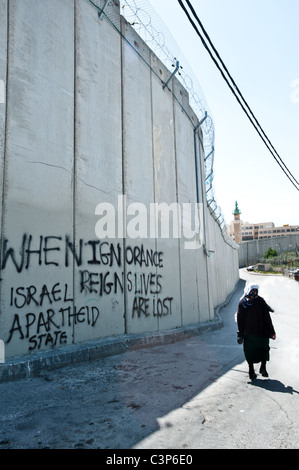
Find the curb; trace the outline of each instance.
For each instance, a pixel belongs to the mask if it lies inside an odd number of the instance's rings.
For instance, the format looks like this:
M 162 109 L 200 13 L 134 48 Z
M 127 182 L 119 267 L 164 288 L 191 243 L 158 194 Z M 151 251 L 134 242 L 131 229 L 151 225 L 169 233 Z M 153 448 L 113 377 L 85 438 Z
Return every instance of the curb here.
M 12 381 L 32 378 L 40 376 L 43 371 L 54 369 L 95 360 L 104 357 L 121 354 L 130 351 L 144 348 L 169 344 L 177 342 L 193 336 L 198 336 L 222 328 L 223 323 L 218 314 L 218 319 L 214 321 L 201 324 L 155 333 L 148 333 L 140 335 L 124 335 L 90 341 L 75 345 L 70 345 L 50 351 L 44 351 L 37 354 L 13 358 L 10 362 L 0 364 L 0 383 L 4 383 Z

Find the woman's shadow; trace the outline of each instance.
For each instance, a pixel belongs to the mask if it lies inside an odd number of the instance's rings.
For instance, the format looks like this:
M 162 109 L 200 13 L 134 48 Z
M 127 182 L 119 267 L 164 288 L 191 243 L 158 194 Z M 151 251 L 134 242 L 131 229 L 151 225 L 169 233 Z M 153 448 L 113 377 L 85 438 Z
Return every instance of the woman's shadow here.
M 274 392 L 284 393 L 295 394 L 295 393 L 299 394 L 299 392 L 295 390 L 290 386 L 286 386 L 281 382 L 279 380 L 267 379 L 261 380 L 263 379 L 253 379 L 250 383 L 252 384 L 251 385 L 255 386 Z

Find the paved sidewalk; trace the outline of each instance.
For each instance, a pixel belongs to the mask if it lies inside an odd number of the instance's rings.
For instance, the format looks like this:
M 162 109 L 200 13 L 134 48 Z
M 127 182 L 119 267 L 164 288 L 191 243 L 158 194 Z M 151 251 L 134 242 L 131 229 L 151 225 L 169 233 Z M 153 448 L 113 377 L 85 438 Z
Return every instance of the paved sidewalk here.
M 262 447 L 280 447 L 295 448 L 298 442 L 296 410 L 298 415 L 298 378 L 290 371 L 284 371 L 284 385 L 281 380 L 263 382 L 259 377 L 255 386 L 249 382 L 242 347 L 236 343 L 236 327 L 234 316 L 239 299 L 243 292 L 244 284 L 240 284 L 230 303 L 220 311 L 224 326 L 220 329 L 172 343 L 124 352 L 114 356 L 100 358 L 94 361 L 43 372 L 38 377 L 0 384 L 0 403 L 1 411 L 0 448 L 39 448 L 140 449 L 245 448 L 256 448 L 260 442 Z M 249 420 L 246 425 L 249 435 L 255 434 L 251 443 L 239 421 L 246 416 Z M 296 285 L 286 283 L 289 299 Z M 292 317 L 289 321 L 298 332 L 298 323 Z M 257 428 L 263 429 L 258 439 Z M 245 413 L 250 403 L 250 413 Z M 269 419 L 272 415 L 274 428 Z M 265 419 L 272 431 L 264 423 Z

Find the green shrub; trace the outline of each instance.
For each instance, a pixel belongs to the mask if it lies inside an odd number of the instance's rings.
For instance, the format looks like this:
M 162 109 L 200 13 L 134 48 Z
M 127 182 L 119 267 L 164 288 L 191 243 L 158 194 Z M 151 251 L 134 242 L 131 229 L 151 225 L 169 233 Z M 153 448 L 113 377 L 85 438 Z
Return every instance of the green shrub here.
M 276 250 L 271 248 L 270 246 L 265 253 L 263 257 L 267 259 L 272 258 L 278 255 L 278 254 Z

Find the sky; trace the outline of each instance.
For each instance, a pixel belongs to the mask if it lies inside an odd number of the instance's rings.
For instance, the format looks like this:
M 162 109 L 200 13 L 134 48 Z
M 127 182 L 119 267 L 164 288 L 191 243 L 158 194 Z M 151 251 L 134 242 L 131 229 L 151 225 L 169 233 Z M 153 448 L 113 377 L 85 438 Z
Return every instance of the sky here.
M 278 153 L 295 178 L 299 180 L 299 0 L 190 0 L 218 52 L 247 102 Z M 201 87 L 214 123 L 215 133 L 214 182 L 215 197 L 227 223 L 232 220 L 236 200 L 242 213 L 241 220 L 251 222 L 274 222 L 276 226 L 288 225 L 299 225 L 299 193 L 280 168 L 230 91 L 187 18 L 177 0 L 135 0 L 141 6 L 149 2 L 173 37 L 181 52 L 180 64 L 189 63 Z

